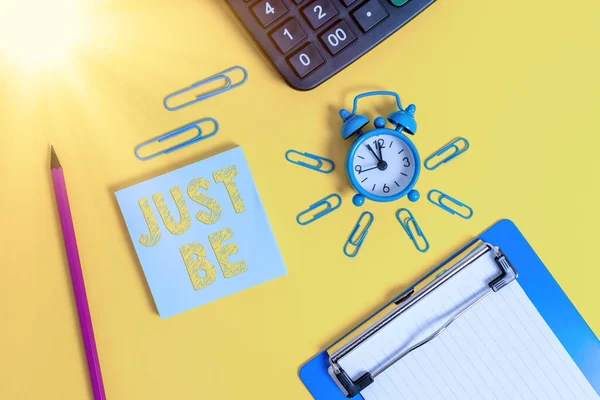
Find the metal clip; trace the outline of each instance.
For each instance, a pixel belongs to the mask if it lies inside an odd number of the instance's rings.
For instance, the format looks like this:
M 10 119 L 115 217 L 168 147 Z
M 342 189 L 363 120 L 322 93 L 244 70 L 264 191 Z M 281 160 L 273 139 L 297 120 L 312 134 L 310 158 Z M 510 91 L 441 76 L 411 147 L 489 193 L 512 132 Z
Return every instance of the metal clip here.
M 366 211 L 360 217 L 349 238 L 344 247 L 344 254 L 349 257 L 354 258 L 358 254 L 367 235 L 370 227 L 374 221 L 374 215 L 370 212 Z M 370 217 L 369 221 L 366 225 L 364 229 L 357 240 L 353 239 L 359 230 L 361 226 L 362 219 L 366 217 Z M 353 253 L 348 253 L 348 245 L 356 247 Z
M 428 200 L 432 203 L 446 211 L 451 214 L 455 214 L 464 219 L 470 219 L 474 213 L 473 209 L 469 206 L 463 203 L 440 191 L 433 189 L 428 194 Z M 443 203 L 443 199 L 446 199 L 456 206 L 460 208 L 465 208 L 469 211 L 467 214 L 463 214 L 453 209 L 449 206 Z M 439 194 L 437 201 L 433 197 L 434 194 Z
M 396 215 L 398 220 L 411 240 L 412 240 L 414 245 L 417 250 L 423 253 L 428 251 L 430 247 L 429 243 L 413 215 L 407 208 L 403 208 L 398 210 Z M 421 237 L 425 243 L 425 247 L 420 247 L 417 237 Z M 405 212 L 410 216 L 404 221 L 402 218 L 400 213 Z M 410 228 L 410 221 L 414 224 L 416 235 Z
M 307 225 L 315 221 L 332 212 L 341 206 L 342 202 L 341 197 L 337 194 L 332 194 L 312 205 L 306 210 L 297 215 L 297 220 L 298 224 L 303 225 Z M 325 209 L 313 215 L 311 219 L 303 222 L 301 221 L 302 217 L 320 207 L 326 205 Z M 338 204 L 334 206 L 328 199 L 335 198 L 338 200 Z
M 447 163 L 455 158 L 469 149 L 470 145 L 467 139 L 460 137 L 458 137 L 437 152 L 426 159 L 424 163 L 425 168 L 429 170 L 434 170 L 443 164 Z M 454 152 L 448 156 L 435 164 L 433 167 L 429 165 L 431 161 L 447 152 L 448 150 L 452 150 Z M 462 149 L 456 144 L 463 143 L 464 147 Z
M 135 154 L 137 158 L 143 161 L 149 160 L 163 154 L 168 154 L 211 137 L 218 133 L 219 129 L 219 124 L 214 118 L 206 118 L 187 125 L 141 144 L 135 149 Z M 197 129 L 198 133 L 196 136 L 184 142 L 167 149 L 158 152 L 152 155 L 145 157 L 139 155 L 140 150 L 146 146 L 156 142 L 163 142 L 178 136 L 192 129 Z M 200 125 L 201 124 L 208 121 L 214 123 L 216 129 L 211 133 L 203 136 L 203 131 Z
M 285 155 L 287 161 L 294 164 L 323 173 L 329 174 L 333 171 L 335 166 L 333 161 L 329 159 L 322 157 L 309 153 L 302 153 L 296 150 L 288 150 Z M 296 154 L 306 158 L 310 160 L 316 161 L 317 164 L 311 164 L 301 160 L 297 161 L 291 159 L 290 154 Z M 329 163 L 328 168 L 324 170 L 323 165 Z
M 164 103 L 165 108 L 172 112 L 192 105 L 231 90 L 243 85 L 248 80 L 248 73 L 246 69 L 240 66 L 235 66 L 194 84 L 189 87 L 176 92 L 166 97 Z M 207 85 L 218 80 L 224 80 L 226 85 L 222 88 L 214 90 L 208 93 L 197 95 L 195 100 L 173 107 L 169 106 L 169 100 L 175 97 L 179 96 L 188 92 Z M 233 84 L 231 78 L 226 75 L 237 70 L 242 71 L 244 75 L 243 79 L 239 83 Z

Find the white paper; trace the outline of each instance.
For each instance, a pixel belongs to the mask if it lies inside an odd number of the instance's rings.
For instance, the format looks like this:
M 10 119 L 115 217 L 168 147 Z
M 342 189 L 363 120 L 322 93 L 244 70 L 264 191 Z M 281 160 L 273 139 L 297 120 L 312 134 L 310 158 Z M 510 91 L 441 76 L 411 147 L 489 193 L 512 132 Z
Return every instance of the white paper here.
M 442 399 L 446 400 L 555 399 L 599 399 L 599 397 L 533 305 L 516 280 L 498 292 L 490 294 L 459 318 L 437 338 L 409 354 L 375 378 L 375 382 L 361 393 L 366 400 Z M 375 336 L 340 360 L 340 365 L 354 379 L 367 371 L 371 371 L 403 350 L 423 339 L 440 327 L 454 312 L 487 287 L 488 282 L 500 272 L 491 254 L 487 253 L 409 309 Z

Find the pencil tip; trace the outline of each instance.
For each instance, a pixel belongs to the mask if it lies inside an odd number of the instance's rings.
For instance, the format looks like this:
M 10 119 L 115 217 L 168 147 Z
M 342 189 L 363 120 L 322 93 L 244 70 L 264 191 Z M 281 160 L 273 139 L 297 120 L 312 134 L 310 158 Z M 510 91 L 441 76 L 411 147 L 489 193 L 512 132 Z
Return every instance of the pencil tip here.
M 61 168 L 61 165 L 55 151 L 53 146 L 51 146 L 51 169 L 57 169 Z

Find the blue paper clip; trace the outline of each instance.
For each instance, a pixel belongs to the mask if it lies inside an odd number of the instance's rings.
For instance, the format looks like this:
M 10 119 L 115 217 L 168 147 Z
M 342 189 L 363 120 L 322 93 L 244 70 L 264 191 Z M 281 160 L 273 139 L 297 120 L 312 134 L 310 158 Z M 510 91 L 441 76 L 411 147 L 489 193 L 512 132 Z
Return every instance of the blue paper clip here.
M 192 105 L 231 90 L 243 85 L 248 80 L 248 73 L 246 69 L 240 66 L 236 66 L 196 83 L 189 87 L 176 92 L 166 97 L 164 103 L 165 108 L 172 112 Z M 222 80 L 226 83 L 224 87 L 208 93 L 197 95 L 195 100 L 173 107 L 169 106 L 169 100 L 173 98 L 207 85 L 218 80 Z M 227 74 L 237 70 L 242 71 L 244 76 L 241 82 L 234 84 L 231 79 Z
M 473 209 L 469 206 L 463 203 L 440 191 L 433 189 L 428 194 L 428 200 L 432 203 L 446 211 L 451 214 L 455 214 L 459 216 L 464 219 L 470 219 L 474 213 Z M 442 202 L 446 199 L 456 206 L 460 208 L 465 208 L 468 210 L 468 214 L 462 214 Z M 439 194 L 439 196 L 436 201 L 432 195 Z
M 414 245 L 417 250 L 423 253 L 428 251 L 430 247 L 429 243 L 413 215 L 407 208 L 403 208 L 398 210 L 396 215 L 398 220 L 411 240 L 412 240 Z M 421 237 L 425 243 L 425 247 L 420 247 L 417 237 Z M 410 216 L 404 221 L 402 218 L 400 213 L 405 212 Z M 414 224 L 416 232 L 416 236 L 410 228 L 410 221 Z
M 460 137 L 458 137 L 437 152 L 426 159 L 424 163 L 425 168 L 429 170 L 434 170 L 440 166 L 452 160 L 469 149 L 470 145 L 467 139 Z M 433 167 L 429 165 L 431 161 L 440 156 L 450 150 L 454 152 L 448 156 L 435 164 Z M 463 143 L 464 147 L 462 149 L 456 144 Z
M 214 136 L 219 130 L 219 124 L 214 118 L 206 118 L 187 125 L 141 144 L 135 149 L 135 154 L 137 158 L 143 161 L 149 160 L 163 154 L 168 154 Z M 156 142 L 163 142 L 178 136 L 192 129 L 197 129 L 198 133 L 196 136 L 184 142 L 167 149 L 158 152 L 152 155 L 145 157 L 140 156 L 139 151 L 146 146 Z M 203 131 L 200 125 L 201 124 L 208 121 L 214 123 L 216 129 L 211 133 L 203 136 Z
M 342 202 L 341 197 L 337 194 L 332 194 L 312 205 L 306 210 L 297 215 L 297 220 L 298 224 L 303 225 L 307 225 L 321 218 L 335 210 L 341 206 Z M 313 215 L 312 218 L 307 221 L 302 222 L 301 219 L 304 215 L 308 214 L 322 206 L 325 206 L 325 209 Z M 328 201 L 332 198 L 336 198 L 338 200 L 338 204 L 334 206 L 330 201 Z
M 329 159 L 322 157 L 309 153 L 302 153 L 296 150 L 288 150 L 285 155 L 287 161 L 294 164 L 323 173 L 329 174 L 333 171 L 335 166 L 333 161 Z M 310 160 L 316 161 L 316 165 L 305 162 L 301 160 L 295 161 L 291 159 L 290 154 L 296 154 L 306 158 Z M 328 168 L 324 170 L 323 165 L 329 162 Z
M 374 215 L 370 212 L 366 211 L 361 215 L 348 240 L 344 246 L 344 254 L 349 257 L 354 258 L 358 254 L 367 235 L 370 227 L 374 221 Z M 359 230 L 361 226 L 362 219 L 366 217 L 370 217 L 369 221 L 364 228 L 364 229 L 357 240 L 353 239 Z M 348 245 L 356 247 L 353 253 L 348 253 Z

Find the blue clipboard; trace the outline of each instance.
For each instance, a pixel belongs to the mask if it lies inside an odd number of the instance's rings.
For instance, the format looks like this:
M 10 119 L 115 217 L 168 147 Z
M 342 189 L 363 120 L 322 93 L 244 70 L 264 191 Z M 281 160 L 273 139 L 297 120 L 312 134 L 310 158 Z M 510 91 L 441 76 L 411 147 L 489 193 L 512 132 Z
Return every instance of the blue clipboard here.
M 519 230 L 511 220 L 501 220 L 473 241 L 480 239 L 500 247 L 519 273 L 518 281 L 529 298 L 596 392 L 600 395 L 600 342 Z M 316 400 L 342 400 L 347 399 L 328 374 L 329 360 L 328 354 L 325 350 L 306 363 L 300 370 L 300 378 Z M 470 245 L 470 243 L 420 280 L 421 281 L 434 273 Z M 398 299 L 411 290 L 413 286 L 394 299 Z M 353 399 L 365 400 L 360 394 Z

